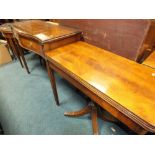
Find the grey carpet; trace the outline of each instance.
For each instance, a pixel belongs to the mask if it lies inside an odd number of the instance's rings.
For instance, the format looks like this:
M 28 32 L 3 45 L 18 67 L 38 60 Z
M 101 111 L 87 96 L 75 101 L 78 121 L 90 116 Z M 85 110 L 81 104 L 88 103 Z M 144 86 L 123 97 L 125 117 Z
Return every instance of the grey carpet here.
M 74 87 L 65 80 L 58 75 L 56 75 L 56 79 L 59 98 L 61 104 L 58 108 L 55 103 L 46 69 L 40 65 L 39 60 L 37 55 L 33 54 L 29 54 L 25 56 L 31 73 L 30 75 L 27 74 L 25 69 L 22 69 L 18 61 L 15 61 L 8 64 L 0 67 L 0 121 L 4 130 L 5 134 L 51 134 L 58 135 L 56 134 L 65 135 L 88 135 L 92 134 L 92 132 L 90 116 L 88 115 L 77 118 L 72 118 L 66 117 L 62 114 L 66 111 L 72 111 L 80 109 L 86 105 L 86 101 L 84 97 L 76 91 Z M 113 123 L 103 121 L 99 119 L 100 133 L 103 135 L 116 135 L 129 134 L 121 127 Z

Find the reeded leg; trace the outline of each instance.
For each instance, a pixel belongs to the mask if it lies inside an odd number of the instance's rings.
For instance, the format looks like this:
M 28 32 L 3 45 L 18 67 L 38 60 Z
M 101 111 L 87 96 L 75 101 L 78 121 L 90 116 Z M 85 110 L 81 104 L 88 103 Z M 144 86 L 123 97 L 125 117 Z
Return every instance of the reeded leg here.
M 56 103 L 59 107 L 59 104 L 60 106 L 58 96 L 57 92 L 55 79 L 54 75 L 54 71 L 50 68 L 48 62 L 46 61 L 47 70 L 50 81 L 53 92 Z

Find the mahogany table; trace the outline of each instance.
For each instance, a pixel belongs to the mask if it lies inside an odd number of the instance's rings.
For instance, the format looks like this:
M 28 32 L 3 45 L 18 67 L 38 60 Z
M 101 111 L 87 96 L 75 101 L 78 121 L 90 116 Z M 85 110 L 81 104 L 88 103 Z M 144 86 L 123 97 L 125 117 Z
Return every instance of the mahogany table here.
M 94 134 L 98 134 L 97 115 L 96 105 L 101 107 L 106 110 L 123 123 L 138 134 L 145 134 L 148 132 L 155 132 L 155 75 L 155 70 L 152 69 L 143 65 L 114 54 L 105 50 L 86 43 L 81 41 L 79 41 L 50 51 L 45 54 L 47 60 L 48 72 L 53 90 L 56 102 L 59 106 L 59 103 L 53 71 L 58 72 L 61 76 L 67 80 L 91 99 L 92 103 L 80 111 L 76 112 L 68 112 L 64 115 L 73 116 L 80 116 L 89 112 L 92 114 L 93 132 Z
M 77 29 L 72 28 L 60 25 L 56 23 L 43 21 L 39 20 L 28 20 L 26 21 L 16 22 L 10 25 L 14 34 L 15 38 L 17 38 L 18 42 L 19 42 L 20 46 L 41 56 L 41 57 L 45 59 L 45 52 L 52 49 L 65 45 L 72 42 L 77 41 L 81 39 L 81 31 Z M 28 74 L 29 72 L 28 67 L 26 67 Z
M 29 21 L 17 22 L 13 24 L 13 28 L 20 45 L 24 48 L 25 48 L 36 53 L 42 57 L 45 58 L 45 52 L 50 50 L 67 44 L 78 40 L 81 38 L 81 31 L 77 29 L 72 28 L 60 25 L 56 23 L 51 22 L 47 22 L 39 20 L 27 20 Z

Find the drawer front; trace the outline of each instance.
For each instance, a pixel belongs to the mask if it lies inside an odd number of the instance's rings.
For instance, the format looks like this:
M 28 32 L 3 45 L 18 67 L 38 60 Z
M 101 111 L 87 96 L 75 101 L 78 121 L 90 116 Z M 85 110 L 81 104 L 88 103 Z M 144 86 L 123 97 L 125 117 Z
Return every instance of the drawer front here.
M 40 43 L 36 40 L 32 39 L 34 38 L 30 38 L 23 36 L 18 36 L 18 41 L 20 45 L 21 47 L 22 45 L 22 47 L 34 52 L 39 55 L 43 57 L 45 57 L 45 54 L 43 54 L 47 51 L 63 46 L 67 44 L 69 44 L 80 40 L 81 38 L 81 33 L 79 33 L 71 36 L 67 36 L 63 38 L 59 39 L 52 40 L 48 42 L 44 43 L 43 44 L 43 48 L 41 44 L 42 43 Z
M 40 43 L 39 45 L 39 42 L 35 41 L 34 39 L 28 38 L 21 36 L 19 36 L 18 39 L 18 41 L 21 47 L 22 46 L 24 48 L 34 52 L 35 53 L 43 57 L 44 57 L 44 55 L 42 51 L 42 47 Z

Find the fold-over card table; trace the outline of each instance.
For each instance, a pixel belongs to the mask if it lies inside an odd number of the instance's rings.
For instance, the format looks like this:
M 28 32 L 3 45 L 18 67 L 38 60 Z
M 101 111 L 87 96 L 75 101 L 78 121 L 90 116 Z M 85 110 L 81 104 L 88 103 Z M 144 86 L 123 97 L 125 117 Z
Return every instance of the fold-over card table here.
M 57 104 L 59 103 L 55 82 L 53 71 L 58 72 L 63 78 L 67 80 L 91 99 L 91 104 L 90 104 L 79 112 L 64 113 L 69 116 L 79 116 L 88 112 L 91 112 L 92 116 L 93 128 L 94 134 L 98 134 L 97 120 L 96 118 L 97 114 L 95 109 L 96 105 L 106 110 L 123 123 L 138 134 L 145 134 L 148 132 L 155 132 L 155 70 L 152 69 L 143 65 L 114 54 L 105 50 L 86 43 L 81 41 L 77 41 L 79 42 L 72 43 L 48 52 L 46 53 L 48 69 L 48 73 L 51 81 L 51 83 Z

